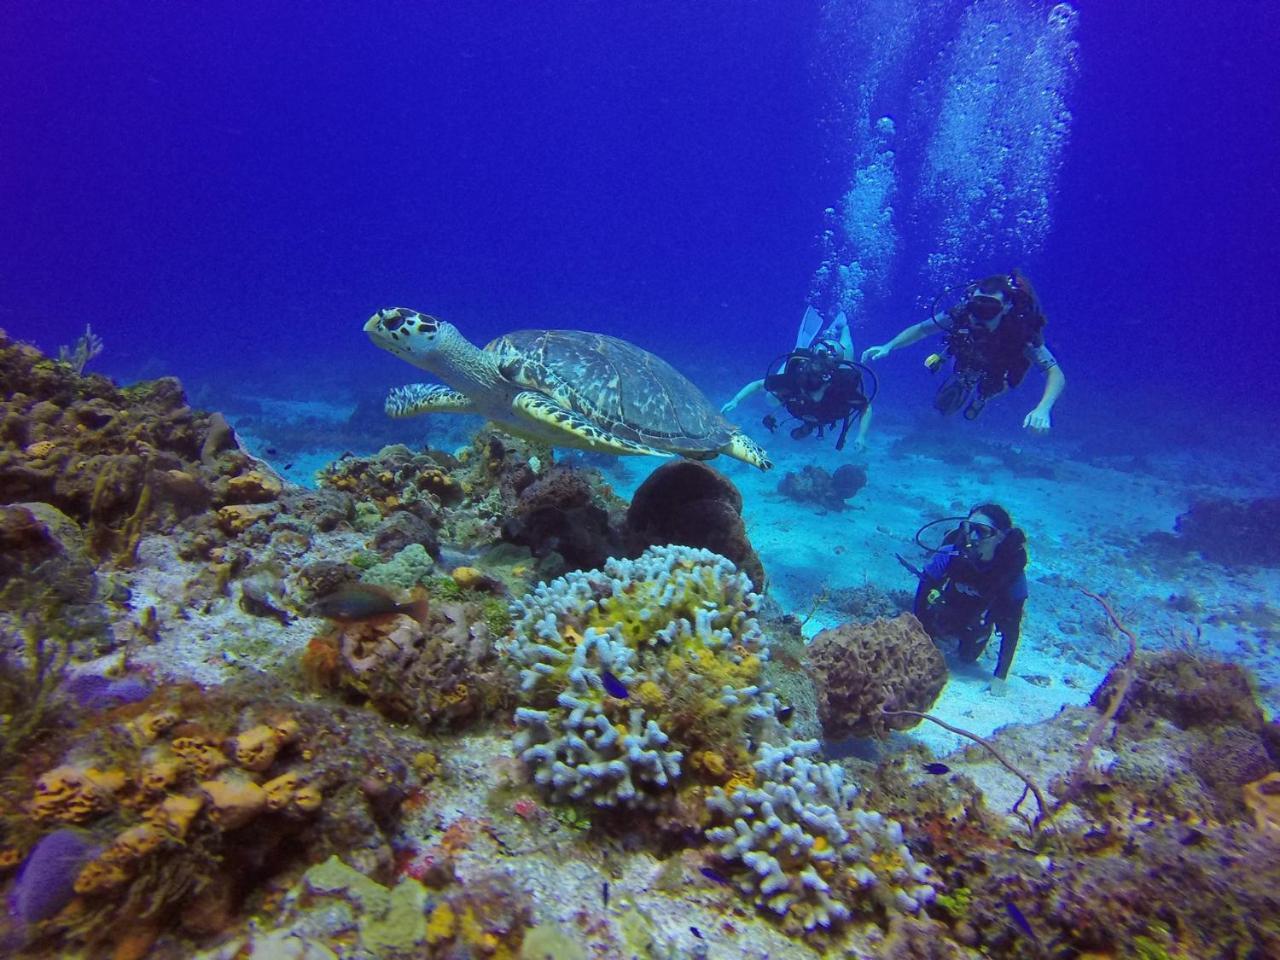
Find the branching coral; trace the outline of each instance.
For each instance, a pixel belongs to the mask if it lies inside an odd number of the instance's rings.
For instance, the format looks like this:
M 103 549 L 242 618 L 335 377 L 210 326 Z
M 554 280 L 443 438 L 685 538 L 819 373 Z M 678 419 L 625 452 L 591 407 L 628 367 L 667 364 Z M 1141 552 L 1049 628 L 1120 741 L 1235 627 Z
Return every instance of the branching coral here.
M 818 741 L 793 741 L 780 746 L 765 746 L 753 769 L 757 786 L 742 785 L 729 790 L 717 787 L 706 801 L 718 824 L 707 831 L 735 886 L 761 909 L 778 917 L 789 931 L 810 933 L 835 928 L 851 918 L 860 901 L 868 899 L 891 911 L 914 913 L 934 898 L 933 878 L 927 866 L 916 861 L 904 843 L 901 825 L 874 812 L 854 807 L 857 789 L 844 781 L 844 770 L 837 765 L 812 759 L 819 751 Z
M 539 587 L 513 605 L 514 629 L 506 650 L 521 669 L 521 709 L 517 711 L 516 750 L 555 799 L 577 800 L 603 807 L 652 807 L 671 797 L 677 782 L 693 768 L 685 762 L 698 753 L 697 773 L 711 782 L 722 782 L 750 762 L 749 740 L 777 710 L 777 698 L 764 687 L 761 677 L 768 646 L 754 615 L 759 602 L 747 579 L 729 561 L 705 550 L 670 546 L 651 548 L 635 560 L 611 560 L 602 570 L 573 573 Z

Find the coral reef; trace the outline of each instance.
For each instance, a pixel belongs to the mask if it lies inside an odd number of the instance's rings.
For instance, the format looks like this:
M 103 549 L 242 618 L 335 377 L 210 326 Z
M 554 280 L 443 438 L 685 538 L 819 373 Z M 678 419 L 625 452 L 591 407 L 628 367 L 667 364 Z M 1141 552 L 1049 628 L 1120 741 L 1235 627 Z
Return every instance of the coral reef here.
M 0 378 L 6 383 L 7 397 L 0 405 L 0 503 L 39 501 L 52 505 L 81 526 L 91 555 L 125 564 L 132 563 L 141 534 L 203 510 L 210 504 L 232 510 L 279 493 L 280 483 L 239 447 L 221 415 L 192 411 L 177 380 L 169 377 L 120 389 L 100 375 L 81 376 L 72 367 L 45 359 L 35 348 L 14 341 L 0 331 Z
M 1245 784 L 1261 779 L 1277 767 L 1263 735 L 1266 726 L 1248 675 L 1239 665 L 1199 658 L 1183 650 L 1138 654 L 1129 688 L 1116 713 L 1118 742 L 1114 748 L 1116 759 L 1106 773 L 1106 780 L 1126 794 L 1141 795 L 1143 804 L 1172 815 L 1189 811 L 1226 820 L 1242 816 Z M 1109 704 L 1116 686 L 1114 670 L 1091 696 L 1092 705 Z
M 800 502 L 815 504 L 823 509 L 837 512 L 845 509 L 847 501 L 856 495 L 868 481 L 865 469 L 855 464 L 843 464 L 832 473 L 814 465 L 806 465 L 798 472 L 787 472 L 779 483 L 778 492 L 787 498 Z
M 1164 717 L 1183 729 L 1207 726 L 1230 725 L 1256 732 L 1261 730 L 1264 720 L 1247 673 L 1240 665 L 1199 658 L 1185 651 L 1142 652 L 1136 657 L 1133 679 L 1116 716 L 1122 722 L 1136 718 L 1140 715 Z M 1097 706 L 1110 701 L 1116 678 L 1109 675 L 1091 697 L 1090 703 Z
M 933 703 L 947 681 L 946 662 L 915 616 L 903 613 L 892 620 L 878 620 L 868 624 L 849 624 L 819 632 L 809 648 L 807 667 L 819 690 L 819 715 L 827 737 L 883 735 L 890 729 L 905 729 L 918 723 L 917 718 L 885 717 L 881 711 L 906 710 L 925 712 Z
M 521 489 L 501 530 L 503 541 L 528 547 L 534 557 L 542 558 L 553 552 L 559 555 L 563 570 L 591 569 L 599 567 L 610 557 L 622 553 L 621 518 L 622 502 L 615 497 L 605 498 L 588 478 L 588 473 L 559 466 L 553 466 L 546 469 L 529 484 Z
M 333 633 L 313 639 L 304 654 L 304 670 L 321 684 L 364 698 L 384 715 L 396 721 L 416 724 L 423 729 L 454 728 L 487 716 L 511 702 L 514 677 L 509 665 L 497 655 L 495 644 L 508 620 L 499 599 L 463 598 L 460 592 L 455 599 L 432 603 L 428 617 L 421 623 L 403 613 L 387 620 L 348 624 Z
M 1043 956 L 1192 957 L 1259 957 L 1275 955 L 1280 946 L 1280 887 L 1274 845 L 1235 827 L 1191 828 L 1175 820 L 1156 820 L 1125 835 L 1123 849 L 1083 850 L 1078 846 L 1036 859 L 1012 847 L 974 851 L 967 868 L 969 898 L 956 927 L 958 938 L 995 956 L 1035 958 Z M 1016 905 L 1032 933 L 1012 922 L 1008 903 Z
M 1176 517 L 1175 530 L 1186 547 L 1197 551 L 1206 559 L 1228 566 L 1251 564 L 1273 567 L 1280 566 L 1280 546 L 1273 532 L 1280 527 L 1280 497 L 1265 497 L 1246 501 L 1223 499 L 1203 499 L 1194 501 L 1186 512 Z
M 750 736 L 762 729 L 778 707 L 776 697 L 760 685 L 767 644 L 754 616 L 758 601 L 746 578 L 721 556 L 687 547 L 652 547 L 635 560 L 611 560 L 602 570 L 570 574 L 540 586 L 512 606 L 516 624 L 506 649 L 521 673 L 516 751 L 532 771 L 534 781 L 555 799 L 600 807 L 662 807 L 687 776 L 720 784 L 748 766 Z
M 371 873 L 388 874 L 393 857 L 359 780 L 369 765 L 346 754 L 353 738 L 387 762 L 397 751 L 390 741 L 350 715 L 302 706 L 263 708 L 263 696 L 168 688 L 143 701 L 113 709 L 109 725 L 93 715 L 58 740 L 66 746 L 52 767 L 40 769 L 35 755 L 21 767 L 32 773 L 5 781 L 0 834 L 27 856 L 11 893 L 31 927 L 26 934 L 42 943 L 120 945 L 142 937 L 146 944 L 168 928 L 198 938 L 223 931 L 255 887 L 317 854 L 344 851 Z
M 780 746 L 765 746 L 754 766 L 754 779 L 759 786 L 742 785 L 729 789 L 716 788 L 706 800 L 717 824 L 706 831 L 732 883 L 761 909 L 775 916 L 793 933 L 811 933 L 841 926 L 868 900 L 887 910 L 915 913 L 936 895 L 929 867 L 916 861 L 904 842 L 900 824 L 854 805 L 857 789 L 844 783 L 844 770 L 837 765 L 810 759 L 820 751 L 817 741 L 793 741 Z
M 258 930 L 237 939 L 211 956 L 243 960 L 292 957 L 316 960 L 338 956 L 322 944 L 343 944 L 341 956 L 350 960 L 445 960 L 457 957 L 490 957 L 496 960 L 514 960 L 531 927 L 528 894 L 514 887 L 505 875 L 494 872 L 474 879 L 466 885 L 435 894 L 413 879 L 405 878 L 391 886 L 381 885 L 334 856 L 310 868 L 282 898 L 269 930 Z
M 765 571 L 758 555 L 748 540 L 742 515 L 743 499 L 737 488 L 723 475 L 700 461 L 677 460 L 659 466 L 637 489 L 626 514 L 627 536 L 630 555 L 637 555 L 648 547 L 675 544 L 704 549 L 725 557 L 747 576 L 756 592 L 764 589 Z

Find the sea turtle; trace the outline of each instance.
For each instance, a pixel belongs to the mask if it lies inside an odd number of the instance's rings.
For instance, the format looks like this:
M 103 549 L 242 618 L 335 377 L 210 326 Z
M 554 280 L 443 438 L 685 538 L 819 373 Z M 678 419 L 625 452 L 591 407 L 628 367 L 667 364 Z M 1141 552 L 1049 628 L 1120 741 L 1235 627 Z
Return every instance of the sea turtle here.
M 452 324 L 402 307 L 378 311 L 363 328 L 376 345 L 439 377 L 447 386 L 418 383 L 392 390 L 384 407 L 393 418 L 440 412 L 482 414 L 510 432 L 556 445 L 619 454 L 669 456 L 675 454 L 702 460 L 725 454 L 767 470 L 773 466 L 762 448 L 722 417 L 697 387 L 664 360 L 624 340 L 601 334 L 570 330 L 522 330 L 499 337 L 481 349 L 468 342 Z

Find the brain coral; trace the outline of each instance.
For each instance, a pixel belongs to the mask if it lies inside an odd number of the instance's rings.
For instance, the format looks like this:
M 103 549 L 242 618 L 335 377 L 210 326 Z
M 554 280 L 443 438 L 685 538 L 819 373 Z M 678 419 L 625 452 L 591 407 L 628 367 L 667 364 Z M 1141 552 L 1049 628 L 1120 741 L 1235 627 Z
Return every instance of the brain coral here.
M 723 783 L 750 767 L 752 738 L 775 713 L 777 700 L 760 679 L 767 643 L 754 615 L 759 602 L 746 577 L 724 558 L 704 550 L 667 546 L 651 548 L 635 560 L 611 560 L 600 570 L 576 572 L 540 586 L 513 605 L 514 629 L 506 649 L 522 673 L 515 749 L 554 800 L 585 802 L 601 807 L 655 807 L 672 796 L 678 781 L 692 772 L 707 782 Z
M 894 618 L 865 624 L 847 624 L 818 633 L 809 649 L 809 668 L 819 688 L 819 715 L 827 737 L 882 735 L 889 729 L 905 729 L 919 722 L 912 718 L 883 717 L 882 710 L 926 711 L 944 687 L 948 675 L 944 658 L 916 618 L 908 613 Z

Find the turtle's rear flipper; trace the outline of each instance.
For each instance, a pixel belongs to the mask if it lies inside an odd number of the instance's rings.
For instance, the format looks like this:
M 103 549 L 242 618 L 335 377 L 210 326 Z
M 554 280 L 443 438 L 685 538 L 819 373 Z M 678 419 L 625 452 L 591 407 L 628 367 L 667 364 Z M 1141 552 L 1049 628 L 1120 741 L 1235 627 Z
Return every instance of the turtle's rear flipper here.
M 549 427 L 563 436 L 563 440 L 550 440 L 553 444 L 615 454 L 671 457 L 671 453 L 609 433 L 578 413 L 560 406 L 542 394 L 532 391 L 523 391 L 515 396 L 512 402 L 513 410 L 520 416 L 545 429 Z
M 446 386 L 418 383 L 392 389 L 383 405 L 387 415 L 394 418 L 401 418 L 430 413 L 480 413 L 476 405 L 465 395 Z

